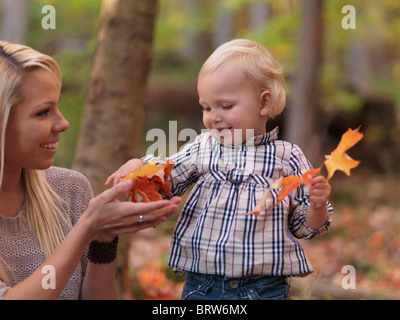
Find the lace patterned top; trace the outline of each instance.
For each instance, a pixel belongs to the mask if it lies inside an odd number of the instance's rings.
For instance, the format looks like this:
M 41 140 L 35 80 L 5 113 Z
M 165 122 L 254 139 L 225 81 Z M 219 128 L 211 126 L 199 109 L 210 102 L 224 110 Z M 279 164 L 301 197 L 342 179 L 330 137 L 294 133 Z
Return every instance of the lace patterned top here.
M 13 286 L 22 281 L 34 272 L 46 259 L 44 253 L 39 244 L 37 239 L 28 227 L 25 204 L 16 217 L 8 217 L 0 216 L 0 253 L 1 257 L 8 265 L 12 272 L 9 276 L 9 280 Z M 65 200 L 69 208 L 68 214 L 71 224 L 62 223 L 62 227 L 64 234 L 68 234 L 72 227 L 76 223 L 80 216 L 86 209 L 91 198 L 93 198 L 93 192 L 89 182 L 83 175 L 75 171 L 56 167 L 52 167 L 44 171 L 45 176 L 51 187 L 56 191 L 59 196 Z M 58 299 L 61 300 L 74 300 L 79 299 L 81 289 L 87 266 L 87 257 L 85 253 L 64 289 Z M 0 280 L 0 300 L 10 288 Z

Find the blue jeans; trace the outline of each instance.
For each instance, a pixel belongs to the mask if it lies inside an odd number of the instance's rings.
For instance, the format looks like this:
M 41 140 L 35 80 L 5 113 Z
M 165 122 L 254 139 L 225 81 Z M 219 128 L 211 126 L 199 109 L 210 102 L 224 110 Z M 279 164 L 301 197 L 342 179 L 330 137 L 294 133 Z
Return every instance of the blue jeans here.
M 239 278 L 231 278 L 222 276 L 201 274 L 197 273 L 187 272 L 187 279 L 182 292 L 182 300 L 266 300 L 270 299 L 277 300 L 286 300 L 289 292 L 290 286 L 287 282 L 285 276 L 254 276 Z

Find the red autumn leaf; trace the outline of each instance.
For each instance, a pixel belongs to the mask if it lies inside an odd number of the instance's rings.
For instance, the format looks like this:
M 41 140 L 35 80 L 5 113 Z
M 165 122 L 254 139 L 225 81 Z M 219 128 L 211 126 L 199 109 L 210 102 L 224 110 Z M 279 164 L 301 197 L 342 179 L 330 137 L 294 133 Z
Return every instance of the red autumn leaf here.
M 145 164 L 138 170 L 129 174 L 123 178 L 123 180 L 130 179 L 133 181 L 132 187 L 129 193 L 133 202 L 140 202 L 138 195 L 140 195 L 143 202 L 149 202 L 159 200 L 164 196 L 172 197 L 170 190 L 170 186 L 168 178 L 174 165 L 169 159 L 166 164 L 155 165 L 155 161 Z
M 350 174 L 350 170 L 358 166 L 360 162 L 353 159 L 346 154 L 346 151 L 352 147 L 357 143 L 363 138 L 363 134 L 359 132 L 359 128 L 354 130 L 348 129 L 348 131 L 342 135 L 342 137 L 337 147 L 330 155 L 326 155 L 324 164 L 328 172 L 328 180 L 333 176 L 336 170 L 342 171 L 349 176 Z

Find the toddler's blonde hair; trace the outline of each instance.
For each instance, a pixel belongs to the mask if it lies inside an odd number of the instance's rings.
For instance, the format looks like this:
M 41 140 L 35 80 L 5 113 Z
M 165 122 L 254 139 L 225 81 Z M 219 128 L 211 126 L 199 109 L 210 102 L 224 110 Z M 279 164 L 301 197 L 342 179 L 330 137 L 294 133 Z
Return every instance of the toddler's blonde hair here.
M 229 64 L 239 67 L 248 77 L 253 83 L 260 94 L 264 91 L 269 91 L 271 95 L 271 108 L 268 116 L 272 118 L 280 114 L 284 109 L 286 102 L 286 96 L 284 88 L 284 77 L 281 67 L 269 51 L 263 46 L 256 42 L 245 39 L 236 39 L 220 45 L 204 63 L 199 73 L 199 78 L 209 75 L 215 71 L 220 67 L 224 65 Z

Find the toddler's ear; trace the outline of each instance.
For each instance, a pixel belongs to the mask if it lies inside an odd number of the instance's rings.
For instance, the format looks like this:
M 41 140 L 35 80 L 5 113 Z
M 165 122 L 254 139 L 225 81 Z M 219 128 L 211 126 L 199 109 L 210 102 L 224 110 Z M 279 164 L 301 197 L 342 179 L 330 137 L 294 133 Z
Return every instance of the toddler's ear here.
M 266 90 L 262 92 L 259 98 L 260 104 L 260 115 L 263 116 L 268 116 L 269 112 L 270 114 L 271 104 L 271 92 L 268 90 Z

